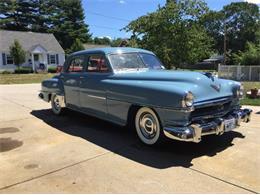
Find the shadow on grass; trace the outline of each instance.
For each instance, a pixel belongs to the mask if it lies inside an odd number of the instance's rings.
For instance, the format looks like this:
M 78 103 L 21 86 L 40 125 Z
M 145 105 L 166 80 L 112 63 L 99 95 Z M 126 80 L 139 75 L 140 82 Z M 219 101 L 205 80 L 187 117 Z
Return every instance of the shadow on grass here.
M 134 131 L 129 130 L 124 127 L 120 127 L 96 118 L 72 111 L 66 111 L 65 115 L 61 116 L 54 116 L 50 110 L 35 110 L 30 113 L 41 120 L 42 120 L 47 124 L 57 129 L 58 130 L 71 135 L 80 137 L 99 146 L 111 151 L 112 152 L 139 163 L 156 168 L 162 169 L 174 166 L 190 167 L 192 159 L 206 155 L 207 156 L 214 156 L 218 153 L 232 146 L 232 140 L 235 138 L 245 138 L 241 133 L 232 131 L 220 136 L 206 136 L 199 144 L 174 141 L 173 140 L 169 140 L 157 146 L 146 146 L 139 141 Z

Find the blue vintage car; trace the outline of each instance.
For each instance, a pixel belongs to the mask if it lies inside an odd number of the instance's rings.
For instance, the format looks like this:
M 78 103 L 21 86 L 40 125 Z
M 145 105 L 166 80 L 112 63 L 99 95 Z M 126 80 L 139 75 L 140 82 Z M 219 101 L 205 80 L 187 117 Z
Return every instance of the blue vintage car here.
M 196 142 L 200 142 L 202 136 L 212 134 L 221 135 L 225 132 L 232 130 L 239 126 L 241 122 L 249 122 L 252 110 L 248 109 L 240 109 L 239 100 L 243 95 L 243 89 L 240 83 L 235 81 L 220 79 L 209 73 L 205 73 L 182 71 L 171 71 L 165 70 L 161 62 L 152 52 L 145 50 L 133 48 L 102 48 L 82 51 L 74 53 L 68 57 L 60 74 L 42 82 L 42 87 L 39 97 L 48 102 L 51 102 L 53 112 L 58 115 L 61 114 L 65 107 L 74 110 L 90 115 L 121 125 L 133 125 L 140 140 L 146 144 L 151 145 L 157 143 L 165 136 L 172 139 L 184 141 Z

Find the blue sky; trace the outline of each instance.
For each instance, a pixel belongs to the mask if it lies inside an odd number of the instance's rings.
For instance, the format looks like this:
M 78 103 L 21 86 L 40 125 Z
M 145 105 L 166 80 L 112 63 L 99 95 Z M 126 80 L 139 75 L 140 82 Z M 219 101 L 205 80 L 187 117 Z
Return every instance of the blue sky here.
M 155 11 L 158 7 L 159 4 L 164 5 L 166 0 L 83 0 L 83 6 L 85 13 L 85 20 L 89 27 L 90 31 L 94 37 L 103 37 L 108 36 L 112 38 L 118 38 L 116 37 L 126 38 L 130 36 L 130 34 L 119 30 L 127 25 L 130 21 L 139 17 L 146 14 L 146 13 Z M 228 4 L 232 2 L 243 1 L 241 0 L 206 0 L 206 2 L 211 9 L 216 10 L 220 10 L 223 6 Z M 257 0 L 249 0 L 252 1 L 259 1 Z

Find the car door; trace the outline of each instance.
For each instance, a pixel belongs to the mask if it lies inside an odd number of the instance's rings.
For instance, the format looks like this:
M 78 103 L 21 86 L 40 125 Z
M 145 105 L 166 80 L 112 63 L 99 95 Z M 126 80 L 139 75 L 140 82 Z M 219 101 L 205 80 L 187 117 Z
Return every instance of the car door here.
M 107 112 L 107 108 L 106 91 L 107 90 L 105 80 L 110 76 L 111 72 L 106 59 L 104 55 L 102 54 L 89 54 L 88 56 L 86 72 L 83 74 L 80 80 L 80 101 L 81 109 L 86 112 L 95 116 L 99 116 L 102 117 L 106 116 Z
M 66 105 L 71 108 L 79 108 L 80 103 L 79 100 L 79 86 L 80 78 L 83 72 L 84 60 L 84 56 L 82 55 L 77 55 L 79 56 L 74 56 L 70 58 L 68 63 L 67 70 L 66 70 L 62 73 L 61 74 L 61 79 L 63 80 L 64 88 L 65 93 Z

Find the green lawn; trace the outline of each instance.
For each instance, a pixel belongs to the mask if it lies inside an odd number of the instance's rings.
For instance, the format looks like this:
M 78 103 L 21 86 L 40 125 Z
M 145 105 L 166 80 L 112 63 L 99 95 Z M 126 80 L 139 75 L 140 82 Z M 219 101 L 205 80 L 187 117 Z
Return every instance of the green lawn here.
M 241 104 L 244 105 L 249 105 L 260 106 L 260 101 L 259 97 L 258 99 L 251 99 L 247 97 L 245 97 L 245 98 L 241 100 Z M 245 93 L 251 89 L 256 87 L 256 88 L 260 89 L 260 82 L 242 82 L 244 86 L 245 92 Z
M 43 74 L 38 73 L 40 74 L 0 74 L 0 84 L 21 84 L 36 83 L 40 83 L 42 80 L 50 78 L 54 76 L 56 74 L 48 73 Z

